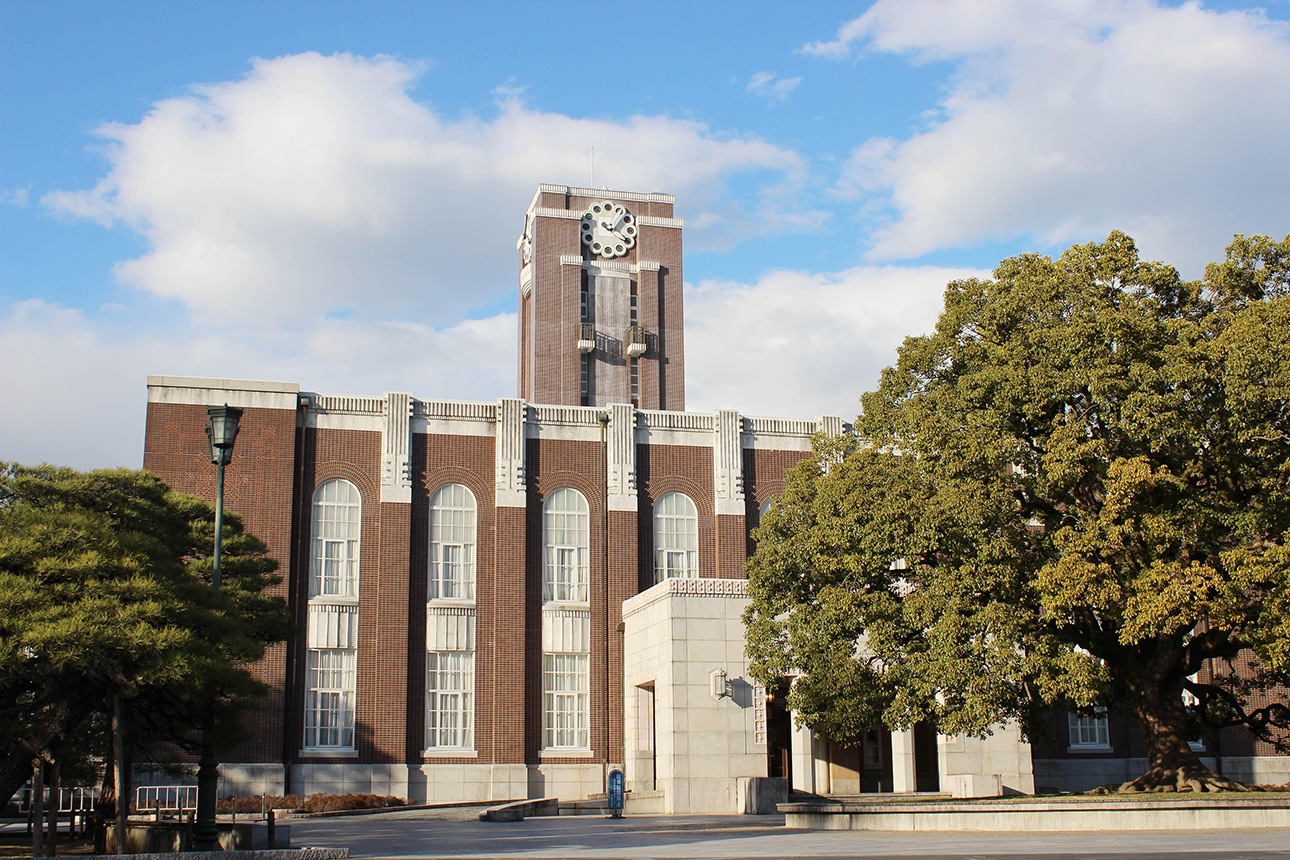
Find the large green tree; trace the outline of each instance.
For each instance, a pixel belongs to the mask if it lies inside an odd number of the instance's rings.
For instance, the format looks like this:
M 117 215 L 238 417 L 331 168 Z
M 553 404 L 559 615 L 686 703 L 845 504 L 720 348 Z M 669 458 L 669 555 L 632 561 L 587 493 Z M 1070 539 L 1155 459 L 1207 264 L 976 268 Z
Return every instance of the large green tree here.
M 85 473 L 53 466 L 29 467 L 0 463 L 0 805 L 28 779 L 32 756 L 104 754 L 103 720 L 93 717 L 111 712 L 112 695 L 122 695 L 136 744 L 167 743 L 194 750 L 214 702 L 219 736 L 226 746 L 242 737 L 239 714 L 267 689 L 247 670 L 270 643 L 284 639 L 292 628 L 285 601 L 265 591 L 280 580 L 262 542 L 244 532 L 239 516 L 226 514 L 221 590 L 210 588 L 214 512 L 212 506 L 199 498 L 173 492 L 151 473 L 120 469 Z
M 991 279 L 952 282 L 934 333 L 907 339 L 856 420 L 859 439 L 817 439 L 815 456 L 797 465 L 757 533 L 758 548 L 749 565 L 752 602 L 746 615 L 753 675 L 766 684 L 797 671 L 789 703 L 806 723 L 844 743 L 877 723 L 901 728 L 926 719 L 948 733 L 984 733 L 1000 721 L 1015 720 L 1033 737 L 1054 706 L 1088 713 L 1100 705 L 1135 719 L 1146 738 L 1150 770 L 1123 790 L 1205 790 L 1235 786 L 1201 764 L 1187 740 L 1238 723 L 1275 742 L 1290 715 L 1283 700 L 1290 650 L 1290 241 L 1238 237 L 1200 283 L 1183 281 L 1172 266 L 1140 261 L 1132 239 L 1116 231 L 1105 242 L 1072 247 L 1057 259 L 1032 253 L 1002 261 Z

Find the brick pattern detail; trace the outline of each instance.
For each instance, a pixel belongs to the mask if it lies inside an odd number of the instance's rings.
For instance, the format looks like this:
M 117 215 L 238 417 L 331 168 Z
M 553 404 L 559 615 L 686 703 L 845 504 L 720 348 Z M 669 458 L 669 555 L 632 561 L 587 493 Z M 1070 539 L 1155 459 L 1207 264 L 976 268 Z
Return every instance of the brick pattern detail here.
M 296 412 L 291 410 L 244 409 L 232 462 L 225 469 L 225 509 L 242 514 L 246 530 L 265 541 L 272 556 L 279 561 L 283 582 L 268 592 L 286 598 L 291 570 L 291 550 Z M 217 470 L 210 462 L 205 428 L 208 422 L 206 406 L 148 403 L 142 466 L 160 476 L 173 489 L 214 501 Z M 224 754 L 228 760 L 255 763 L 281 762 L 284 753 L 282 728 L 286 706 L 282 683 L 287 670 L 287 646 L 280 644 L 268 649 L 263 659 L 252 667 L 252 673 L 272 689 L 257 710 L 245 714 L 245 725 L 255 738 Z

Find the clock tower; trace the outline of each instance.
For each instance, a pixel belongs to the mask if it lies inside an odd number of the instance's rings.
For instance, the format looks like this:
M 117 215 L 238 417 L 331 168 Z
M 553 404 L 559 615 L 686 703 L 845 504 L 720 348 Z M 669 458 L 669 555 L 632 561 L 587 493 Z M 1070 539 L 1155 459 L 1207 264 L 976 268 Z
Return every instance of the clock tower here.
M 540 184 L 526 214 L 523 233 L 517 245 L 520 256 L 519 323 L 519 395 L 528 402 L 561 405 L 602 406 L 628 402 L 642 409 L 684 411 L 684 360 L 681 241 L 682 221 L 673 218 L 673 196 L 665 194 L 613 191 Z

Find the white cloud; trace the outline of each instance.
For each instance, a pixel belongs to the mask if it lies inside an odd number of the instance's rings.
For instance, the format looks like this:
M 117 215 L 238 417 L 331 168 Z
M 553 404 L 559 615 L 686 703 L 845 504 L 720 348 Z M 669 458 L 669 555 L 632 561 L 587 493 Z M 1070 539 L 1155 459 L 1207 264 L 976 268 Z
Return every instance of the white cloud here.
M 309 53 L 256 62 L 243 80 L 199 86 L 190 94 L 156 103 L 138 124 L 103 126 L 111 170 L 92 190 L 52 192 L 44 203 L 68 216 L 127 226 L 145 235 L 151 250 L 116 267 L 119 279 L 216 319 L 248 325 L 312 318 L 342 308 L 369 319 L 395 312 L 442 324 L 514 290 L 516 238 L 522 230 L 522 214 L 539 181 L 586 184 L 594 142 L 597 184 L 674 192 L 689 223 L 688 248 L 730 247 L 738 236 L 783 229 L 809 229 L 821 220 L 778 187 L 805 179 L 800 155 L 754 138 L 715 134 L 699 122 L 641 115 L 619 122 L 544 113 L 524 105 L 513 82 L 503 85 L 495 118 L 446 118 L 408 94 L 419 68 L 393 59 Z M 726 181 L 752 171 L 762 175 L 751 200 L 733 201 Z
M 0 202 L 22 208 L 24 208 L 29 205 L 29 188 L 25 187 L 22 187 L 9 191 L 0 188 Z
M 754 284 L 706 280 L 686 290 L 686 329 L 687 409 L 702 411 L 734 407 L 745 414 L 798 417 L 832 414 L 850 420 L 858 414 L 860 394 L 877 387 L 880 370 L 895 362 L 896 350 L 905 337 L 934 329 L 947 282 L 964 277 L 988 277 L 988 272 L 937 267 L 863 266 L 836 273 L 815 274 L 795 271 L 771 271 Z
M 759 71 L 752 75 L 746 87 L 747 92 L 776 100 L 786 100 L 802 81 L 800 76 L 790 78 L 778 79 L 776 74 L 768 71 Z
M 51 461 L 82 468 L 141 465 L 146 375 L 161 374 L 292 381 L 311 391 L 372 396 L 388 390 L 408 391 L 418 397 L 491 401 L 514 393 L 516 318 L 512 312 L 440 328 L 406 322 L 326 319 L 268 332 L 187 324 L 169 332 L 120 333 L 119 314 L 106 307 L 99 318 L 34 298 L 14 305 L 0 319 L 0 366 L 13 370 L 0 376 L 0 402 L 24 406 L 0 411 L 0 460 Z M 687 405 L 691 412 L 735 407 L 745 414 L 796 417 L 835 414 L 851 420 L 859 410 L 859 395 L 876 387 L 880 369 L 892 363 L 903 337 L 933 328 L 949 280 L 989 273 L 936 267 L 871 266 L 824 274 L 774 270 L 752 284 L 709 280 L 685 289 Z M 94 415 L 111 417 L 103 423 L 86 422 Z
M 1290 30 L 1257 11 L 1213 12 L 1191 2 L 1174 8 L 1145 0 L 995 0 L 879 0 L 863 15 L 843 27 L 834 41 L 805 45 L 804 52 L 841 59 L 857 49 L 909 55 L 915 62 L 944 59 L 956 64 L 939 109 L 925 129 L 903 140 L 872 139 L 854 149 L 836 190 L 844 196 L 871 196 L 866 225 L 873 229 L 873 259 L 912 258 L 937 249 L 1021 238 L 1056 244 L 1102 236 L 1115 227 L 1135 235 L 1145 255 L 1164 258 L 1195 276 L 1204 262 L 1218 257 L 1233 233 L 1290 233 L 1284 202 L 1290 194 L 1290 167 L 1282 144 L 1290 135 Z M 886 202 L 885 218 L 873 217 L 873 194 Z
M 489 400 L 513 394 L 517 318 L 512 312 L 441 328 L 393 321 L 319 320 L 306 327 L 248 334 L 239 328 L 184 327 L 161 334 L 151 331 L 122 335 L 114 316 L 96 321 L 75 310 L 32 299 L 15 304 L 0 321 L 0 391 L 0 403 L 22 405 L 0 410 L 0 459 L 27 462 L 49 461 L 81 468 L 141 465 L 147 374 L 162 374 L 293 381 L 312 391 L 370 396 L 389 390 L 408 390 L 423 398 Z

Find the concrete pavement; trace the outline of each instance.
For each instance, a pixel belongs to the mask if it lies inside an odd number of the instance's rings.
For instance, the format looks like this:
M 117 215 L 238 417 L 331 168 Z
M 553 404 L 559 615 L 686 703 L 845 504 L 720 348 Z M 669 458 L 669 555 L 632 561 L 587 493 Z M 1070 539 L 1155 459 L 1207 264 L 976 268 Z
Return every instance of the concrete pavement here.
M 1127 854 L 1142 860 L 1185 857 L 1189 860 L 1290 860 L 1290 829 L 1167 832 L 913 833 L 784 830 L 781 816 L 638 816 L 617 820 L 588 816 L 533 818 L 511 823 L 484 823 L 469 819 L 479 814 L 478 807 L 466 814 L 446 810 L 393 813 L 348 818 L 291 820 L 294 846 L 349 847 L 354 857 L 389 858 L 553 858 L 645 860 L 649 858 L 837 858 L 926 858 L 932 860 L 1044 858 L 1048 860 L 1123 860 Z

